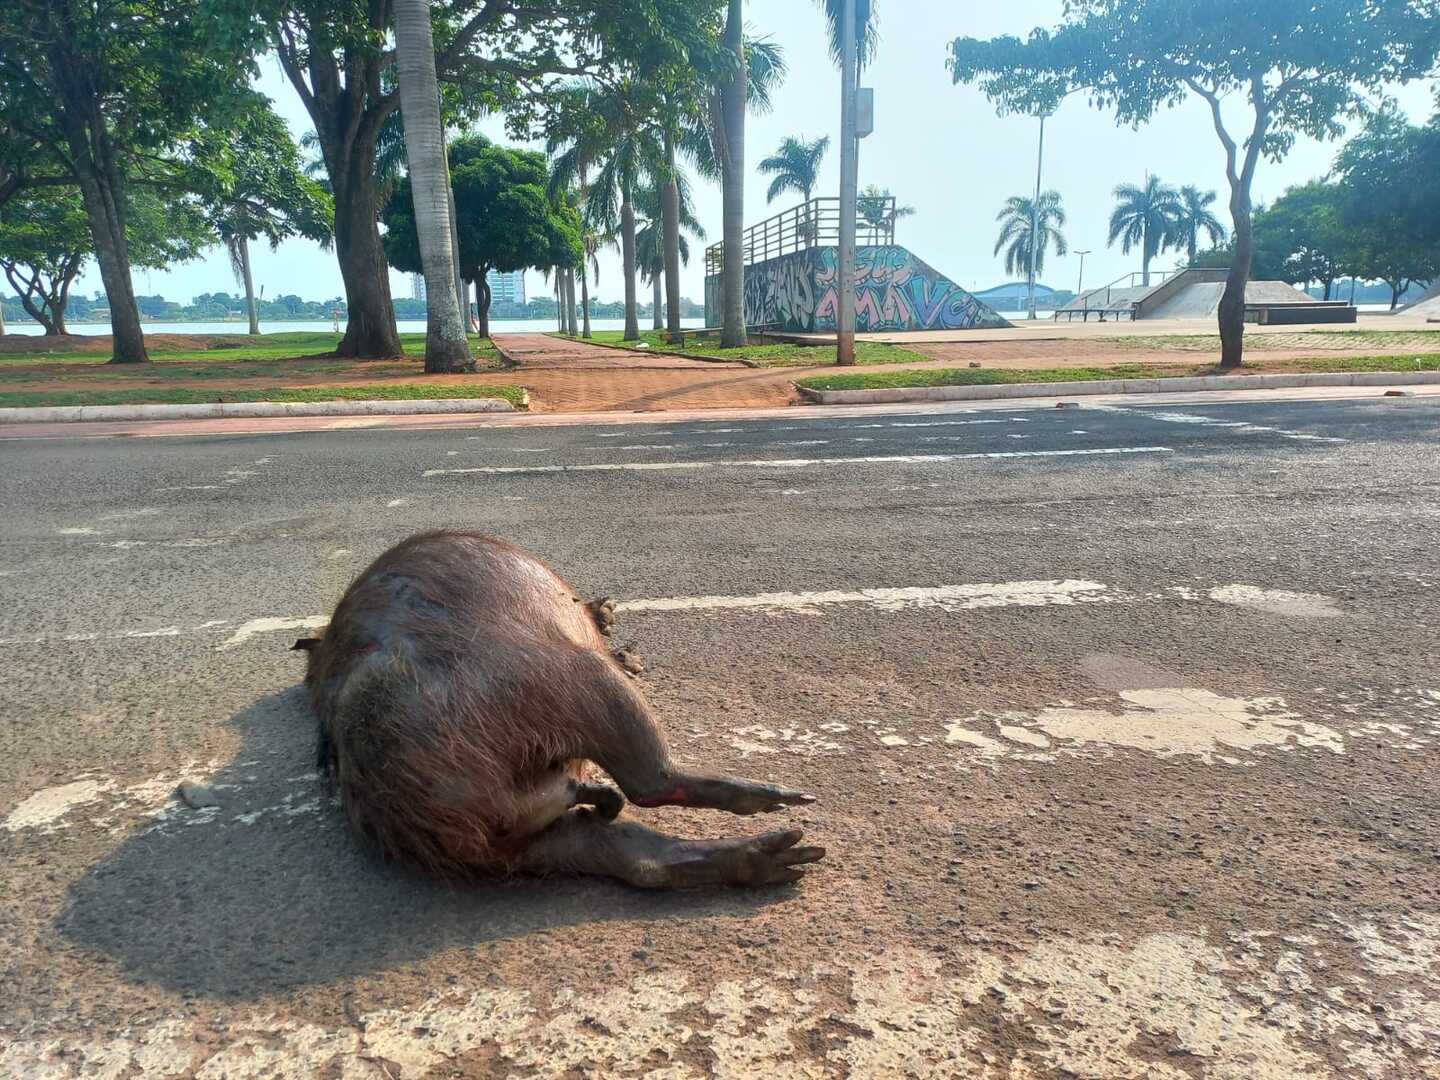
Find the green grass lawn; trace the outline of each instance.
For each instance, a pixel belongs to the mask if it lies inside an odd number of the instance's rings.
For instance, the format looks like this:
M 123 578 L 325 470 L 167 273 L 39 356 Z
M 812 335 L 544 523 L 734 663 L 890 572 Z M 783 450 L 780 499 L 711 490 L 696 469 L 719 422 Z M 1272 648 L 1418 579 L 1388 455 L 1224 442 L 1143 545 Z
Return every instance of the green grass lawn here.
M 1288 332 L 1276 327 L 1276 334 L 1249 332 L 1246 339 L 1247 347 L 1258 350 L 1270 348 L 1292 349 L 1296 347 L 1291 339 L 1299 339 L 1302 348 L 1307 346 L 1324 349 L 1377 348 L 1413 348 L 1440 349 L 1440 330 L 1309 330 Z M 1157 334 L 1109 337 L 1100 340 L 1120 348 L 1153 350 L 1220 351 L 1221 340 L 1218 334 L 1194 334 L 1172 335 Z
M 1031 370 L 980 368 L 856 372 L 841 374 L 811 376 L 795 380 L 798 386 L 818 390 L 885 389 L 917 387 L 1069 382 L 1114 379 L 1147 379 L 1219 374 L 1214 364 L 1125 364 L 1100 367 L 1038 369 Z M 1418 356 L 1324 357 L 1285 362 L 1270 368 L 1254 362 L 1242 366 L 1242 375 L 1280 369 L 1303 373 L 1362 371 L 1391 372 L 1424 370 L 1440 372 L 1440 352 Z
M 498 386 L 477 384 L 422 384 L 386 384 L 309 387 L 277 387 L 215 390 L 201 387 L 165 388 L 42 390 L 0 391 L 0 407 L 145 404 L 200 404 L 222 402 L 318 402 L 340 400 L 420 400 L 474 398 L 503 398 L 519 408 L 524 406 L 524 389 L 510 384 Z
M 793 367 L 814 366 L 834 363 L 835 346 L 782 344 L 750 345 L 736 349 L 721 349 L 717 338 L 704 341 L 689 339 L 684 346 L 668 344 L 665 331 L 642 331 L 642 340 L 652 348 L 698 358 L 733 360 L 743 359 L 762 367 Z M 870 365 L 927 362 L 928 357 L 893 344 L 857 341 L 857 364 Z M 622 341 L 623 331 L 595 331 L 592 340 L 601 344 L 635 346 Z
M 353 365 L 366 365 L 365 370 L 378 370 L 370 366 L 397 362 L 393 361 L 359 361 L 323 356 L 334 351 L 340 340 L 340 335 L 328 331 L 278 333 L 251 338 L 245 335 L 215 336 L 210 347 L 198 349 L 175 349 L 153 342 L 149 348 L 156 365 L 105 365 L 106 375 L 122 375 L 128 371 L 153 374 L 156 368 L 178 362 L 217 369 L 225 367 L 255 371 L 249 365 L 271 364 L 276 372 L 280 373 L 301 363 L 324 363 L 332 366 L 326 370 L 346 370 Z M 0 353 L 0 373 L 37 365 L 71 365 L 82 367 L 104 364 L 111 358 L 108 350 L 81 349 L 65 351 L 14 353 Z M 481 364 L 499 365 L 499 353 L 487 338 L 470 334 L 471 343 Z M 424 356 L 425 334 L 407 333 L 399 335 L 406 353 L 418 360 Z M 414 374 L 416 365 L 408 364 L 402 370 Z

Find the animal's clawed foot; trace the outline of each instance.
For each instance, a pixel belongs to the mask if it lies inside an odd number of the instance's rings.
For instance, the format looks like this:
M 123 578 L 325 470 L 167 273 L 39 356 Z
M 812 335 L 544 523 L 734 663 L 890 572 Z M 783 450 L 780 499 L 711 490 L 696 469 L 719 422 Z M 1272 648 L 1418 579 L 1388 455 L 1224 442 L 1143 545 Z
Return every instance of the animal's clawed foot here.
M 777 812 L 789 806 L 810 804 L 816 802 L 816 797 L 799 791 L 747 780 L 728 780 L 724 782 L 728 789 L 724 804 L 720 808 L 738 815 L 747 815 Z
M 605 636 L 609 636 L 616 620 L 614 599 L 610 597 L 601 597 L 587 602 L 585 606 L 600 633 Z
M 576 792 L 575 805 L 593 806 L 596 816 L 605 821 L 612 821 L 618 816 L 625 804 L 624 796 L 616 789 L 606 784 L 580 783 Z
M 669 864 L 670 884 L 677 886 L 716 884 L 755 886 L 795 882 L 805 876 L 804 866 L 819 861 L 825 854 L 825 848 L 816 846 L 798 846 L 804 834 L 798 828 L 741 839 L 684 842 L 679 845 L 675 861 Z

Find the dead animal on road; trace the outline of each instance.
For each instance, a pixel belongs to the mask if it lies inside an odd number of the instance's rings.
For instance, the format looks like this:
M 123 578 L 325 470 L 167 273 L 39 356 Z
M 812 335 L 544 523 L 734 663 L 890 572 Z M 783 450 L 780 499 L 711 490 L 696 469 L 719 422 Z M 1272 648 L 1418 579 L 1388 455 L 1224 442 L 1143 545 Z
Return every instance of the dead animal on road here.
M 538 559 L 508 543 L 476 533 L 444 531 L 412 536 L 380 556 L 347 590 L 322 637 L 295 643 L 308 651 L 307 690 L 319 721 L 319 766 L 334 780 L 352 828 L 384 853 L 448 878 L 515 872 L 602 874 L 642 887 L 766 884 L 797 881 L 825 850 L 800 844 L 799 828 L 718 840 L 681 840 L 618 817 L 626 799 L 639 807 L 690 806 L 748 815 L 815 801 L 811 796 L 768 784 L 685 772 L 675 767 L 650 707 L 607 647 L 615 606 L 608 599 L 585 604 L 565 581 Z M 589 778 L 592 762 L 613 777 L 620 790 Z

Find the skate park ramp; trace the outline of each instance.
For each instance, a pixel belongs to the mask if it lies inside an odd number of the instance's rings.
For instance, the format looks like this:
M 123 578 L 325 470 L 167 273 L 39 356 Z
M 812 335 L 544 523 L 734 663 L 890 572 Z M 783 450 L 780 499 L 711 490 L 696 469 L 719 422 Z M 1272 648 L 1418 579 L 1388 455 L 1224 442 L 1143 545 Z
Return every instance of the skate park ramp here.
M 1055 317 L 1072 320 L 1077 314 L 1084 318 L 1148 320 L 1213 320 L 1217 315 L 1229 271 L 1224 269 L 1183 269 L 1149 285 L 1135 284 L 1140 275 L 1131 274 L 1103 288 L 1087 291 L 1057 311 Z M 1246 320 L 1252 322 L 1355 322 L 1355 308 L 1340 302 L 1318 301 L 1301 290 L 1281 281 L 1255 280 L 1248 283 L 1246 290 Z
M 1422 316 L 1433 322 L 1440 322 L 1440 282 L 1437 282 L 1416 301 L 1400 309 L 1398 314 L 1414 316 Z

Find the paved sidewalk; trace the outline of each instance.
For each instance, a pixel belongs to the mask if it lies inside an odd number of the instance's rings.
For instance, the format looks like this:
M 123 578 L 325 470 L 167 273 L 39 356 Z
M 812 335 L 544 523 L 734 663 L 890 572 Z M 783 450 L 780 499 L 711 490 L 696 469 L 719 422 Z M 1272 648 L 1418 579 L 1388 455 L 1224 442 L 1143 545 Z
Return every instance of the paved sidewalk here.
M 611 348 L 542 334 L 502 334 L 491 337 L 498 349 L 517 366 L 505 372 L 485 372 L 486 382 L 522 384 L 530 390 L 532 410 L 545 412 L 598 411 L 646 411 L 670 409 L 730 407 L 735 408 L 776 407 L 797 402 L 792 385 L 797 369 L 753 369 L 739 363 L 697 360 Z

